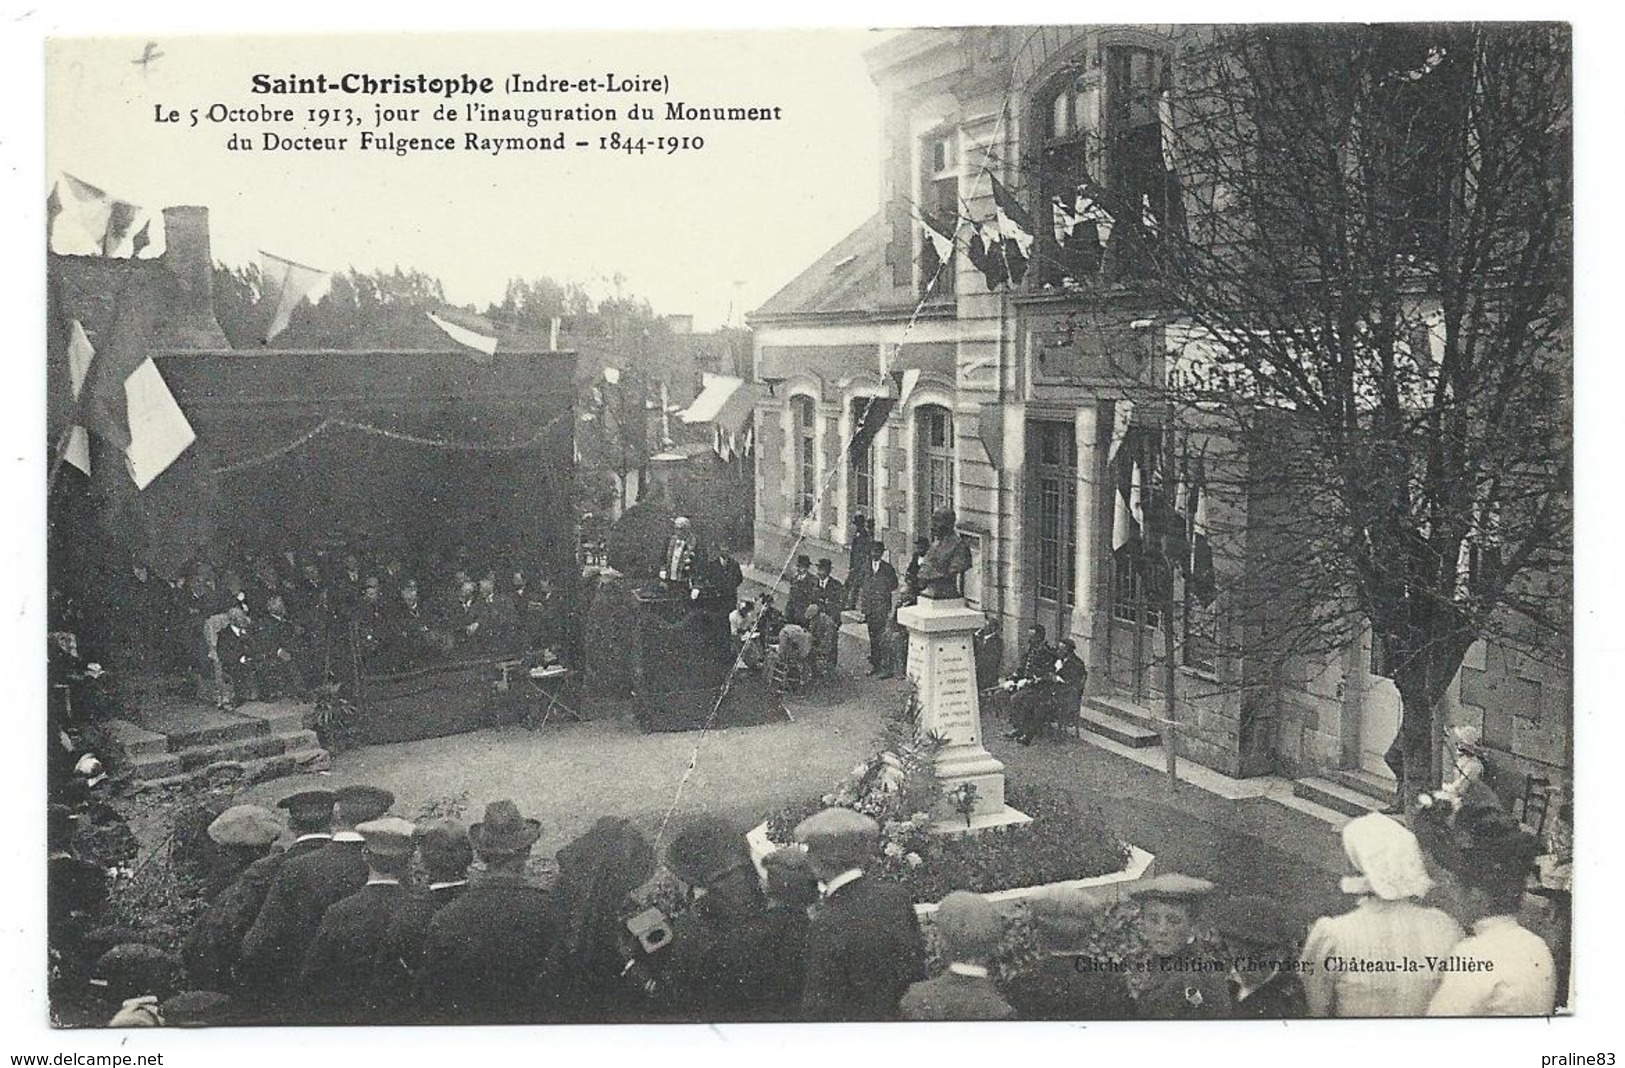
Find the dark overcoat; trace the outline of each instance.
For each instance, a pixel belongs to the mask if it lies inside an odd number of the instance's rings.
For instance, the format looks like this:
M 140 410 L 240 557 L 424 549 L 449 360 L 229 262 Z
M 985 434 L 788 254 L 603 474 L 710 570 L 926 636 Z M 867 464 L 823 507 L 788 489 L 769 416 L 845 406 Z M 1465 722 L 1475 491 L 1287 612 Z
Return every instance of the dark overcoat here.
M 835 890 L 810 922 L 807 943 L 807 966 L 802 999 L 802 1018 L 808 1021 L 872 1021 L 897 1019 L 901 998 L 910 985 L 925 978 L 923 941 L 911 898 L 903 888 L 864 876 Z

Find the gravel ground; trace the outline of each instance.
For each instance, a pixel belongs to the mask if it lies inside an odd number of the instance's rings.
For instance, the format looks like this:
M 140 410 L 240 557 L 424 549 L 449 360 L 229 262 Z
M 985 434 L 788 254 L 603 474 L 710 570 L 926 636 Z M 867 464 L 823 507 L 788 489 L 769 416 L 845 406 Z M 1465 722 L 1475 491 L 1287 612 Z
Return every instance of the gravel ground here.
M 843 678 L 787 702 L 793 722 L 701 732 L 644 734 L 628 716 L 549 724 L 537 731 L 507 727 L 409 743 L 373 746 L 335 755 L 331 772 L 318 777 L 325 788 L 365 781 L 396 793 L 395 811 L 410 815 L 429 803 L 467 793 L 464 819 L 478 820 L 487 801 L 512 797 L 524 814 L 542 821 L 543 832 L 536 853 L 546 856 L 588 828 L 595 819 L 608 814 L 628 818 L 653 837 L 698 746 L 694 769 L 679 800 L 674 823 L 699 812 L 719 812 L 750 827 L 787 802 L 827 791 L 859 761 L 870 755 L 884 717 L 903 702 L 906 688 L 899 680 L 878 681 L 863 677 L 859 651 L 843 646 Z M 242 799 L 265 804 L 316 784 L 310 775 L 273 780 L 247 791 Z

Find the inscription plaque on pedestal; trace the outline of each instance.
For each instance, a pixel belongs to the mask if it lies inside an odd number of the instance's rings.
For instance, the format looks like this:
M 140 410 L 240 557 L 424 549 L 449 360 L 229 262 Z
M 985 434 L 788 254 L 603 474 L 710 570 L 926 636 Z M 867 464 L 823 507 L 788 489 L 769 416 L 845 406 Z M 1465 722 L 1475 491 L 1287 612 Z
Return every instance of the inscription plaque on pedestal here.
M 1028 821 L 1029 817 L 1005 805 L 1003 765 L 983 747 L 972 637 L 985 621 L 982 613 L 968 608 L 962 598 L 940 599 L 922 597 L 916 605 L 900 609 L 898 619 L 910 634 L 908 673 L 915 685 L 921 705 L 920 732 L 934 733 L 946 740 L 936 759 L 936 777 L 945 794 L 964 782 L 976 786 L 976 802 L 968 829 L 965 819 L 945 796 L 937 811 L 939 829 L 959 832 Z

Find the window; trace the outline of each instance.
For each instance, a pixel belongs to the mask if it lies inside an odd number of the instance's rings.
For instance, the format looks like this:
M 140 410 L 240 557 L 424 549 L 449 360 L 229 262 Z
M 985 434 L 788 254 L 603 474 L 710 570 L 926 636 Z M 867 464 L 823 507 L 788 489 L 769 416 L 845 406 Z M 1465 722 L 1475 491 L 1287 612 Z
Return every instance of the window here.
M 921 146 L 921 187 L 919 198 L 921 213 L 928 215 L 952 232 L 957 231 L 957 221 L 960 217 L 958 143 L 954 133 L 927 138 Z M 921 226 L 921 247 L 918 289 L 921 296 L 945 297 L 954 294 L 955 256 L 951 251 L 945 264 L 939 255 L 936 244 Z
M 1076 567 L 1076 522 L 1075 487 L 1077 472 L 1077 453 L 1074 426 L 1069 422 L 1048 421 L 1035 424 L 1038 435 L 1038 462 L 1034 470 L 1037 487 L 1038 548 L 1037 557 L 1037 595 L 1040 600 L 1068 609 L 1074 604 Z
M 797 515 L 803 517 L 812 515 L 818 499 L 816 426 L 816 404 L 810 396 L 796 396 L 792 401 L 793 438 L 795 443 L 796 471 Z
M 1163 553 L 1163 539 L 1144 529 L 1142 523 L 1155 525 L 1159 502 L 1152 487 L 1157 485 L 1155 460 L 1161 435 L 1159 428 L 1131 427 L 1117 457 L 1111 477 L 1114 488 L 1113 507 L 1121 511 L 1127 527 L 1127 540 L 1113 552 L 1113 613 L 1116 618 L 1153 627 L 1161 626 L 1163 608 L 1171 595 L 1172 568 Z M 1141 488 L 1137 519 L 1130 503 L 1136 465 Z M 1114 513 L 1112 517 L 1115 532 L 1120 514 Z
M 863 514 L 872 520 L 875 516 L 874 455 L 875 449 L 873 435 L 860 435 L 860 430 L 865 424 L 873 398 L 859 398 L 852 401 L 851 412 L 851 424 L 853 428 L 852 446 L 849 452 L 848 491 L 848 515 L 853 516 Z
M 953 484 L 953 422 L 951 413 L 944 407 L 929 405 L 916 409 L 916 535 L 929 535 L 931 517 L 937 510 L 954 507 Z
M 1168 58 L 1163 51 L 1135 46 L 1107 46 L 1102 51 L 1104 73 L 1082 69 L 1082 62 L 1065 72 L 1036 102 L 1036 125 L 1042 132 L 1042 198 L 1053 221 L 1052 231 L 1038 235 L 1045 249 L 1042 281 L 1051 285 L 1080 282 L 1106 272 L 1116 275 L 1146 275 L 1152 266 L 1142 233 L 1156 234 L 1181 225 L 1178 192 L 1164 163 L 1162 119 L 1170 86 Z
M 1204 606 L 1192 596 L 1187 582 L 1184 600 L 1184 638 L 1182 646 L 1182 661 L 1185 666 L 1203 674 L 1217 675 L 1219 616 L 1216 601 Z

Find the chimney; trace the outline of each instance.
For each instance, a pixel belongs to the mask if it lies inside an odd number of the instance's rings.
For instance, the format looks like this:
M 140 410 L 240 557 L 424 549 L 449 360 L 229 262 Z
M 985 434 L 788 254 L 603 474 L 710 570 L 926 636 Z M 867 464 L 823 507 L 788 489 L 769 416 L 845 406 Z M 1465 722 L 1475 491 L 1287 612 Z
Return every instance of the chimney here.
M 203 206 L 178 206 L 163 209 L 166 249 L 161 261 L 178 282 L 179 296 L 169 321 L 163 325 L 161 335 L 164 344 L 178 349 L 226 349 L 230 347 L 215 315 L 212 297 L 212 279 L 213 263 L 210 244 L 209 209 Z

